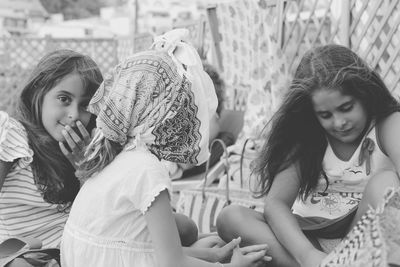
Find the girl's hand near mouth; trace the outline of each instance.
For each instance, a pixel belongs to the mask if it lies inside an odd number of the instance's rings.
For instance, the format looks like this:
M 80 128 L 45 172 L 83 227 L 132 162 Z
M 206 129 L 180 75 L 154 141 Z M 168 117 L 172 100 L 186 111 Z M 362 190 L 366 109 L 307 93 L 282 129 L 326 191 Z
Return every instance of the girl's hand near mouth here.
M 79 167 L 80 163 L 84 157 L 85 147 L 90 143 L 91 137 L 89 133 L 83 124 L 78 120 L 76 122 L 76 126 L 75 131 L 70 125 L 66 125 L 62 133 L 65 139 L 65 142 L 59 142 L 59 145 L 62 152 L 76 169 Z

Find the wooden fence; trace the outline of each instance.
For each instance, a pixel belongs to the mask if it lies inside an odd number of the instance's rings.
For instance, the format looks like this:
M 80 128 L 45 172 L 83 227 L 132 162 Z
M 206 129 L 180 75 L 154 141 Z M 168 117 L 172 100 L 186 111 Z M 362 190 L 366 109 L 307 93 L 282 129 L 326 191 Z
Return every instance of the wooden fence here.
M 71 49 L 87 55 L 93 58 L 100 68 L 103 73 L 110 71 L 120 60 L 135 52 L 141 51 L 147 49 L 151 44 L 154 37 L 150 34 L 140 34 L 131 39 L 127 38 L 123 39 L 97 39 L 95 38 L 75 39 L 31 38 L 25 38 L 21 37 L 13 38 L 0 38 L 0 92 L 2 96 L 0 100 L 0 110 L 5 110 L 10 113 L 13 113 L 19 92 L 22 87 L 22 84 L 28 75 L 30 71 L 45 54 L 56 49 Z
M 226 77 L 229 72 L 238 71 L 240 64 L 243 71 L 236 79 L 228 80 L 231 99 L 228 108 L 245 110 L 248 102 L 249 91 L 254 89 L 250 81 L 251 77 L 263 75 L 262 66 L 253 73 L 247 73 L 252 68 L 243 56 L 240 63 L 234 53 L 245 52 L 247 56 L 254 56 L 254 52 L 241 45 L 243 40 L 237 43 L 223 34 L 228 24 L 236 20 L 240 28 L 239 39 L 243 37 L 253 38 L 258 42 L 256 34 L 260 36 L 267 31 L 261 27 L 271 25 L 268 43 L 260 44 L 259 50 L 265 49 L 264 44 L 273 53 L 266 60 L 272 61 L 264 69 L 277 68 L 279 73 L 269 73 L 272 86 L 266 83 L 261 87 L 270 90 L 272 100 L 267 103 L 273 107 L 277 105 L 279 96 L 283 94 L 285 81 L 278 80 L 289 80 L 303 53 L 313 46 L 331 43 L 343 44 L 354 50 L 379 72 L 394 95 L 400 97 L 400 1 L 396 0 L 232 0 L 228 4 L 247 7 L 253 2 L 256 7 L 256 11 L 250 9 L 250 13 L 230 7 L 226 12 L 232 16 L 226 22 L 227 18 L 218 17 L 218 8 L 225 8 L 221 3 L 207 9 L 208 21 L 202 17 L 199 21 L 174 26 L 189 28 L 192 41 L 204 57 L 211 54 L 212 61 Z M 48 51 L 59 48 L 70 48 L 89 55 L 98 63 L 103 72 L 107 71 L 121 59 L 133 52 L 144 50 L 152 41 L 152 35 L 137 35 L 134 40 L 125 39 L 121 40 L 105 39 L 0 38 L 0 70 L 15 66 L 24 69 L 29 67 Z M 260 25 L 256 32 L 252 27 L 260 19 L 272 20 L 268 24 Z M 227 45 L 234 45 L 230 58 L 226 56 Z M 276 63 L 277 58 L 285 61 Z M 243 25 L 250 27 L 243 31 Z M 252 31 L 252 37 L 248 31 Z M 273 86 L 280 83 L 278 87 Z
M 81 38 L 77 39 L 65 38 L 26 38 L 22 37 L 10 38 L 0 38 L 0 53 L 1 61 L 0 66 L 17 66 L 26 69 L 30 68 L 35 65 L 42 56 L 51 51 L 58 49 L 71 49 L 84 54 L 88 55 L 93 58 L 100 67 L 103 72 L 107 72 L 123 58 L 134 52 L 143 50 L 150 46 L 153 39 L 152 35 L 148 34 L 141 34 L 132 39 L 127 38 L 121 39 Z
M 246 16 L 259 16 L 263 13 L 269 12 L 274 14 L 276 28 L 276 32 L 270 34 L 280 49 L 276 51 L 276 55 L 284 55 L 286 60 L 284 77 L 289 79 L 304 52 L 313 46 L 334 43 L 341 44 L 347 46 L 356 52 L 369 63 L 371 67 L 379 73 L 395 96 L 400 97 L 400 1 L 396 0 L 251 0 L 261 7 L 257 13 L 246 14 Z M 226 27 L 223 20 L 218 17 L 216 10 L 223 6 L 219 4 L 208 9 L 208 14 L 213 40 L 213 47 L 217 55 L 217 63 L 222 71 L 226 73 L 235 66 L 226 65 L 227 58 L 224 58 L 221 46 L 224 42 L 221 38 L 222 27 Z M 245 109 L 246 100 L 240 99 L 233 99 L 233 109 Z M 237 0 L 231 2 L 230 11 L 233 17 L 237 11 L 233 8 L 235 4 L 244 3 L 248 5 L 249 0 Z M 233 96 L 242 98 L 248 96 L 247 92 L 233 92 Z M 233 86 L 235 91 L 248 90 L 246 86 Z M 239 84 L 248 81 L 235 81 Z
M 303 1 L 284 1 L 282 9 L 282 53 L 287 53 L 291 71 L 296 67 L 303 52 L 310 47 L 321 44 L 336 43 L 348 46 L 368 62 L 382 77 L 394 95 L 400 96 L 400 52 L 400 1 L 396 0 L 315 0 Z

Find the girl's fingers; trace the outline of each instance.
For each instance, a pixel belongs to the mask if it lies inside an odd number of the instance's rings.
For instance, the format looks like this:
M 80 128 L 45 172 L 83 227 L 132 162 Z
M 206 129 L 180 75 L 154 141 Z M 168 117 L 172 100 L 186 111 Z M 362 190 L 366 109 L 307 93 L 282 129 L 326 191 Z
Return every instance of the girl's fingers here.
M 69 132 L 66 132 L 68 131 L 64 129 L 63 131 L 62 129 L 62 133 L 67 143 L 71 150 L 71 151 L 75 151 L 77 147 L 77 146 L 76 142 L 71 138 L 73 137 L 71 137 Z
M 83 124 L 78 120 L 79 121 L 76 121 L 77 128 L 78 128 L 82 136 L 83 140 L 85 143 L 85 144 L 89 143 L 90 139 L 90 137 L 89 133 Z
M 82 140 L 74 130 L 68 125 L 67 126 L 66 124 L 65 129 L 71 137 L 73 141 L 77 144 L 80 142 L 82 142 Z
M 239 245 L 240 241 L 240 240 L 241 239 L 237 238 L 235 239 L 234 239 L 225 245 L 224 248 L 229 249 L 227 250 L 232 250 Z
M 253 252 L 257 252 L 263 250 L 265 251 L 266 250 L 269 248 L 267 244 L 260 244 L 258 245 L 253 245 L 240 248 L 241 252 L 244 254 L 250 253 Z
M 81 130 L 85 132 L 84 134 L 85 136 L 83 140 L 78 135 L 69 125 L 65 126 L 65 134 L 63 130 L 63 134 L 72 151 L 81 150 L 90 142 L 90 137 L 87 131 L 85 130 L 87 129 Z M 84 128 L 82 123 L 78 122 L 80 123 L 77 122 L 77 126 L 79 124 Z
M 216 247 L 222 247 L 220 244 L 220 240 L 218 237 L 214 236 L 206 236 L 208 237 L 199 238 L 195 243 L 190 246 L 195 247 L 205 247 L 209 248 Z
M 234 247 L 233 252 L 233 256 L 231 257 L 236 256 L 239 254 L 239 255 L 243 255 L 238 245 Z
M 260 261 L 258 260 L 263 260 L 265 256 L 266 251 L 265 250 L 261 250 L 261 251 L 250 253 L 245 255 L 245 257 L 251 261 L 251 262 Z
M 265 261 L 271 261 L 272 259 L 272 257 L 270 256 L 264 256 L 263 259 Z
M 62 142 L 59 142 L 59 146 L 63 154 L 68 157 L 70 154 L 70 153 Z

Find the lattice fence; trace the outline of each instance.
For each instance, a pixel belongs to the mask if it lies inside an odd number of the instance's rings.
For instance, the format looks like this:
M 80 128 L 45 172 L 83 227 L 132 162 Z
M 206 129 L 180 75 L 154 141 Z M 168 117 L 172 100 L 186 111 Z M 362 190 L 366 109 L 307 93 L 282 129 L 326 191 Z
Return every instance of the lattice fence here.
M 289 79 L 294 70 L 297 66 L 303 53 L 311 47 L 332 43 L 336 43 L 348 46 L 355 51 L 369 63 L 382 77 L 394 95 L 400 97 L 400 1 L 396 0 L 280 0 L 273 1 L 262 0 L 236 0 L 228 3 L 229 7 L 226 12 L 229 15 L 221 16 L 225 10 L 218 10 L 225 8 L 226 4 L 216 6 L 219 15 L 214 21 L 210 18 L 211 29 L 217 29 L 217 33 L 213 36 L 216 50 L 218 55 L 226 66 L 224 72 L 228 73 L 235 70 L 227 55 L 226 49 L 230 49 L 229 41 L 235 37 L 223 36 L 227 28 L 234 28 L 250 18 L 248 16 L 260 16 L 255 13 L 245 14 L 241 19 L 236 15 L 242 12 L 234 7 L 239 5 L 248 6 L 250 2 L 256 2 L 260 8 L 258 14 L 263 12 L 263 6 L 275 6 L 273 16 L 277 18 L 276 26 L 278 30 L 276 40 L 286 61 L 285 69 L 290 74 L 288 78 L 282 75 L 282 79 Z M 234 99 L 234 108 L 244 108 L 243 99 Z M 235 97 L 246 97 L 246 93 L 234 93 Z M 240 55 L 240 47 L 235 52 Z M 208 9 L 210 14 L 215 7 Z
M 110 71 L 120 60 L 135 52 L 147 49 L 151 44 L 154 37 L 150 34 L 139 34 L 133 39 L 65 39 L 39 38 L 0 38 L 0 93 L 2 96 L 0 100 L 0 110 L 5 110 L 10 113 L 12 113 L 20 90 L 24 81 L 29 74 L 30 71 L 45 54 L 56 49 L 71 49 L 87 55 L 93 58 L 100 68 L 103 73 Z
M 393 94 L 400 98 L 400 19 L 400 1 L 396 0 L 377 0 L 371 1 L 351 0 L 351 10 L 352 22 L 350 28 L 350 44 L 353 50 L 357 51 L 374 69 L 378 71 Z
M 246 110 L 245 121 L 245 128 L 251 128 L 256 131 L 273 113 L 285 91 L 293 73 L 305 51 L 314 46 L 335 43 L 348 46 L 362 57 L 381 75 L 387 85 L 394 95 L 400 97 L 400 0 L 232 0 L 219 3 L 215 6 L 208 8 L 208 15 L 213 41 L 213 48 L 216 52 L 218 61 L 225 78 L 229 85 L 234 85 L 229 88 L 233 100 L 231 108 L 236 109 Z M 257 54 L 267 64 L 262 64 L 253 56 Z M 262 82 L 256 86 L 253 82 L 257 80 Z M 267 117 L 264 121 L 258 117 Z M 268 81 L 264 81 L 262 77 L 266 77 Z
M 33 67 L 43 55 L 51 51 L 58 49 L 71 49 L 90 56 L 95 60 L 103 72 L 109 71 L 118 61 L 118 41 L 113 39 L 64 39 L 42 38 L 0 38 L 0 48 L 3 54 L 3 60 L 2 64 L 10 66 L 19 66 L 25 69 Z
M 369 63 L 382 77 L 393 94 L 400 98 L 400 1 L 396 0 L 325 0 L 304 0 L 300 1 L 285 1 L 282 10 L 283 35 L 282 44 L 282 49 L 288 58 L 289 69 L 293 72 L 305 50 L 317 45 L 332 43 L 347 45 Z
M 297 66 L 303 53 L 310 48 L 314 46 L 332 43 L 342 43 L 339 36 L 340 19 L 337 18 L 338 14 L 334 11 L 336 6 L 334 0 L 327 1 L 325 0 L 315 0 L 307 1 L 303 0 L 301 1 L 284 1 L 282 8 L 282 42 L 281 47 L 287 58 L 288 67 L 291 73 Z

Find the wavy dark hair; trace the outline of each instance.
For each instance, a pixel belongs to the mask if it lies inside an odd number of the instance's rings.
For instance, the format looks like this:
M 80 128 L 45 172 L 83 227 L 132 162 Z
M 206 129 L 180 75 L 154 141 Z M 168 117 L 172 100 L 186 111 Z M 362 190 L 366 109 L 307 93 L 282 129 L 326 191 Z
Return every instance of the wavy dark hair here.
M 314 112 L 311 99 L 312 94 L 317 90 L 324 89 L 340 90 L 342 94 L 351 96 L 359 100 L 367 112 L 368 118 L 378 121 L 395 111 L 399 111 L 399 103 L 392 95 L 378 74 L 374 71 L 355 53 L 346 47 L 332 44 L 314 48 L 306 52 L 300 62 L 288 91 L 280 107 L 269 122 L 269 130 L 259 158 L 256 162 L 254 172 L 261 188 L 257 193 L 259 197 L 268 193 L 277 174 L 291 165 L 295 163 L 300 179 L 299 196 L 304 200 L 316 186 L 319 178 L 322 173 L 322 162 L 327 144 L 325 133 Z
M 216 113 L 220 116 L 222 111 L 224 107 L 225 97 L 225 84 L 223 80 L 217 70 L 214 66 L 206 62 L 203 62 L 203 67 L 205 72 L 208 74 L 212 81 L 214 86 L 218 102 Z
M 42 122 L 42 107 L 44 96 L 62 80 L 67 75 L 73 73 L 79 74 L 86 90 L 86 95 L 91 97 L 95 92 L 101 83 L 103 79 L 102 75 L 98 66 L 90 57 L 71 50 L 62 49 L 51 52 L 43 57 L 35 67 L 22 90 L 19 101 L 17 117 L 26 129 L 30 146 L 34 153 L 32 165 L 33 175 L 37 186 L 42 192 L 44 200 L 50 203 L 59 204 L 68 204 L 72 202 L 79 190 L 80 183 L 74 174 L 75 170 L 66 157 L 62 154 L 57 141 L 53 139 L 45 129 Z

